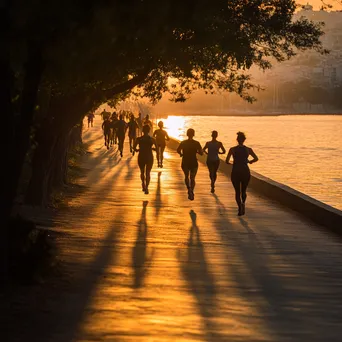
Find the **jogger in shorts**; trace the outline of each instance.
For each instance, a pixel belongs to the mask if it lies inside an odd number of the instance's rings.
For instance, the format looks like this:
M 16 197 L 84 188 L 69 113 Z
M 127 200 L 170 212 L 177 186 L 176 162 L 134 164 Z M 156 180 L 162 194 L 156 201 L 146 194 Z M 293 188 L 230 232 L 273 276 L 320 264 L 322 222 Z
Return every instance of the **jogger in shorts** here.
M 199 142 L 193 139 L 195 135 L 194 129 L 189 128 L 187 132 L 188 139 L 181 142 L 177 149 L 177 153 L 182 157 L 182 162 L 181 166 L 184 173 L 185 179 L 185 184 L 188 190 L 188 196 L 189 200 L 194 200 L 195 179 L 197 172 L 198 168 L 197 153 L 203 155 L 202 147 Z

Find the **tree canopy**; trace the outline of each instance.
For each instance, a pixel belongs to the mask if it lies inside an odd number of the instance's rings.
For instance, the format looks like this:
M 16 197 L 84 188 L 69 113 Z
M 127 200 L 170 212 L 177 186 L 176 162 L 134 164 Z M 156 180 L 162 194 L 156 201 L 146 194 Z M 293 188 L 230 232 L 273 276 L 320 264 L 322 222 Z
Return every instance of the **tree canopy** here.
M 247 100 L 251 99 L 247 92 L 253 85 L 246 71 L 253 65 L 265 69 L 271 67 L 271 61 L 282 61 L 293 56 L 298 50 L 313 49 L 323 52 L 319 38 L 322 34 L 321 27 L 304 19 L 293 21 L 292 19 L 296 6 L 294 1 L 286 0 L 241 0 L 229 1 L 217 0 L 213 1 L 199 0 L 194 1 L 166 0 L 162 2 L 154 0 L 140 0 L 85 2 L 74 1 L 62 2 L 32 0 L 25 3 L 27 20 L 15 20 L 21 30 L 31 29 L 23 35 L 28 39 L 34 39 L 44 46 L 44 72 L 41 86 L 50 88 L 54 96 L 77 93 L 86 93 L 92 96 L 106 95 L 102 99 L 110 98 L 112 88 L 138 75 L 144 74 L 140 94 L 154 101 L 159 100 L 165 91 L 171 92 L 175 101 L 183 101 L 195 89 L 200 88 L 210 92 L 220 89 L 236 92 Z M 20 11 L 16 16 L 25 17 Z

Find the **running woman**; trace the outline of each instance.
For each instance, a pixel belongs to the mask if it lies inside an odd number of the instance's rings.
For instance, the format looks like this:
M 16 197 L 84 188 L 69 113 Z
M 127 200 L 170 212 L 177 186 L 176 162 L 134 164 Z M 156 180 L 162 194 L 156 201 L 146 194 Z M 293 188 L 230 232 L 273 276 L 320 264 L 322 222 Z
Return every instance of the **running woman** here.
M 111 126 L 112 130 L 111 135 L 111 145 L 116 144 L 117 144 L 117 139 L 116 124 L 118 121 L 117 113 L 114 111 L 111 116 Z
M 103 121 L 102 125 L 103 133 L 104 134 L 105 146 L 109 149 L 110 142 L 111 130 L 111 122 L 108 117 Z
M 250 171 L 248 165 L 257 162 L 258 158 L 252 149 L 244 145 L 246 138 L 245 134 L 242 132 L 237 132 L 237 139 L 238 145 L 234 147 L 230 148 L 226 159 L 226 163 L 229 164 L 230 159 L 233 155 L 233 166 L 231 176 L 231 180 L 235 190 L 235 196 L 236 202 L 238 206 L 238 216 L 241 216 L 245 214 L 245 204 L 247 196 L 246 192 L 250 178 Z M 250 154 L 253 158 L 252 160 L 247 160 Z
M 188 190 L 188 196 L 189 200 L 194 200 L 195 179 L 198 169 L 198 163 L 196 153 L 203 155 L 203 151 L 201 146 L 199 142 L 193 139 L 195 135 L 194 129 L 189 128 L 187 132 L 188 139 L 181 142 L 177 149 L 177 153 L 182 157 L 182 162 L 181 166 L 185 176 L 185 184 Z M 190 180 L 188 179 L 190 175 Z
M 151 120 L 150 121 L 150 116 L 148 115 L 147 114 L 143 122 L 143 126 L 148 125 L 150 128 L 150 134 L 152 134 L 153 126 L 153 124 Z
M 128 133 L 129 139 L 130 151 L 134 156 L 134 147 L 137 136 L 137 133 L 138 125 L 135 119 L 133 114 L 131 114 L 129 123 L 128 124 Z
M 134 151 L 139 152 L 138 159 L 138 163 L 140 170 L 141 175 L 140 175 L 142 183 L 142 190 L 145 194 L 149 193 L 148 187 L 150 182 L 150 174 L 153 164 L 154 159 L 152 151 L 154 146 L 156 146 L 156 140 L 149 135 L 150 128 L 147 124 L 143 128 L 143 136 L 137 138 L 134 147 Z M 136 147 L 139 146 L 139 149 Z
M 110 113 L 108 112 L 104 109 L 103 110 L 101 113 L 102 118 L 103 120 L 111 118 L 110 117 Z
M 155 130 L 153 136 L 156 140 L 156 145 L 157 149 L 156 152 L 158 164 L 158 167 L 163 168 L 163 155 L 166 145 L 166 141 L 170 140 L 168 135 L 166 131 L 163 129 L 164 125 L 162 121 L 159 121 L 158 124 L 159 129 Z
M 87 115 L 88 123 L 88 129 L 90 126 L 90 124 L 92 128 L 93 126 L 94 117 L 95 117 L 94 113 L 90 112 L 92 113 L 90 113 Z
M 118 147 L 120 152 L 120 156 L 123 157 L 123 151 L 124 143 L 127 127 L 127 123 L 124 121 L 122 113 L 119 117 L 119 119 L 116 123 L 115 126 L 116 132 L 118 139 Z
M 139 136 L 143 135 L 142 134 L 143 123 L 142 116 L 141 112 L 139 112 L 137 120 L 137 122 L 139 129 Z
M 227 153 L 221 142 L 217 141 L 218 133 L 217 131 L 212 131 L 212 140 L 208 142 L 206 142 L 205 146 L 203 148 L 203 152 L 207 154 L 207 159 L 206 163 L 209 171 L 209 175 L 211 182 L 211 193 L 215 193 L 215 184 L 217 177 L 217 173 L 220 163 L 220 162 L 219 154 L 223 154 Z

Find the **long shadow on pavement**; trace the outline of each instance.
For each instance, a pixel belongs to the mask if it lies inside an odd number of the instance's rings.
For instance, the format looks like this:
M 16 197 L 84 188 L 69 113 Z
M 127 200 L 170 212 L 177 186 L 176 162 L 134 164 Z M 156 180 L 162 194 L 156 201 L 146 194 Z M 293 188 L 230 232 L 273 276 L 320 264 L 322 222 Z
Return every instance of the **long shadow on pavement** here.
M 152 263 L 153 257 L 153 251 L 150 257 L 147 256 L 147 238 L 148 228 L 146 220 L 146 212 L 148 201 L 143 201 L 143 207 L 140 219 L 138 223 L 138 228 L 136 241 L 132 253 L 132 262 L 134 274 L 134 281 L 133 288 L 139 288 L 143 287 L 145 277 L 147 276 L 148 270 Z
M 158 171 L 157 187 L 156 190 L 155 203 L 154 208 L 155 206 L 155 214 L 157 219 L 158 219 L 160 212 L 161 209 L 163 205 L 161 197 L 161 178 L 162 172 L 160 171 Z
M 87 316 L 91 312 L 89 307 L 98 287 L 102 282 L 103 277 L 106 271 L 106 267 L 116 259 L 117 253 L 115 246 L 115 242 L 121 233 L 114 221 L 110 226 L 105 237 L 101 242 L 101 246 L 93 261 L 79 267 L 76 259 L 74 260 L 76 273 L 72 275 L 76 279 L 72 279 L 71 283 L 66 284 L 63 288 L 57 288 L 46 298 L 44 297 L 37 300 L 44 300 L 43 307 L 33 314 L 30 320 L 30 324 L 28 328 L 26 327 L 24 332 L 19 329 L 11 334 L 11 339 L 17 341 L 14 336 L 25 336 L 25 341 L 46 342 L 70 342 L 75 340 L 80 332 L 82 335 L 82 340 L 104 340 L 106 331 L 99 332 L 94 336 L 90 336 L 85 332 L 80 331 L 82 324 Z M 121 217 L 124 217 L 124 211 Z M 115 342 L 115 339 L 110 340 Z
M 228 212 L 223 204 L 215 194 L 214 196 L 217 206 L 217 215 L 213 222 L 221 239 L 227 246 L 226 259 L 227 271 L 232 275 L 243 298 L 248 302 L 253 303 L 256 307 L 260 318 L 269 329 L 269 331 L 276 341 L 287 341 L 290 336 L 292 341 L 313 341 L 324 336 L 324 332 L 321 327 L 310 324 L 310 305 L 312 310 L 319 310 L 321 309 L 312 307 L 314 303 L 308 303 L 307 288 L 303 287 L 289 286 L 289 283 L 285 283 L 285 278 L 281 276 L 281 270 L 277 269 L 278 264 L 268 256 L 268 252 L 249 225 L 246 219 L 240 218 L 240 225 L 234 224 L 230 221 Z M 245 228 L 245 233 L 241 232 L 241 227 Z M 210 214 L 213 214 L 211 209 Z
M 197 214 L 192 210 L 190 210 L 191 223 L 188 242 L 188 247 L 185 252 L 181 251 L 178 251 L 178 257 L 182 273 L 189 286 L 189 291 L 196 299 L 200 314 L 203 321 L 205 337 L 205 341 L 227 341 L 224 337 L 220 335 L 219 329 L 215 324 L 214 320 L 216 316 L 216 311 L 217 307 L 216 300 L 216 289 L 213 276 L 209 268 L 201 239 L 200 232 L 197 222 Z

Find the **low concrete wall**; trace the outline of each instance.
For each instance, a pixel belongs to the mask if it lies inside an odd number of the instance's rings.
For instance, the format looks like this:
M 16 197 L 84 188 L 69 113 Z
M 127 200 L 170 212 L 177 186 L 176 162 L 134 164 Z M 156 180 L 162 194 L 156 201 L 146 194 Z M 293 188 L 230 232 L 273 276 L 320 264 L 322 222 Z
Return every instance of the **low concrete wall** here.
M 336 209 L 283 184 L 277 182 L 258 173 L 251 171 L 250 187 L 255 191 L 292 209 L 302 214 L 306 217 L 319 224 L 324 226 L 337 233 L 342 235 L 342 211 Z M 230 178 L 232 166 L 221 161 L 219 170 Z M 179 144 L 178 140 L 171 138 L 168 143 L 168 147 L 175 150 Z M 205 163 L 206 156 L 198 156 L 199 161 Z

